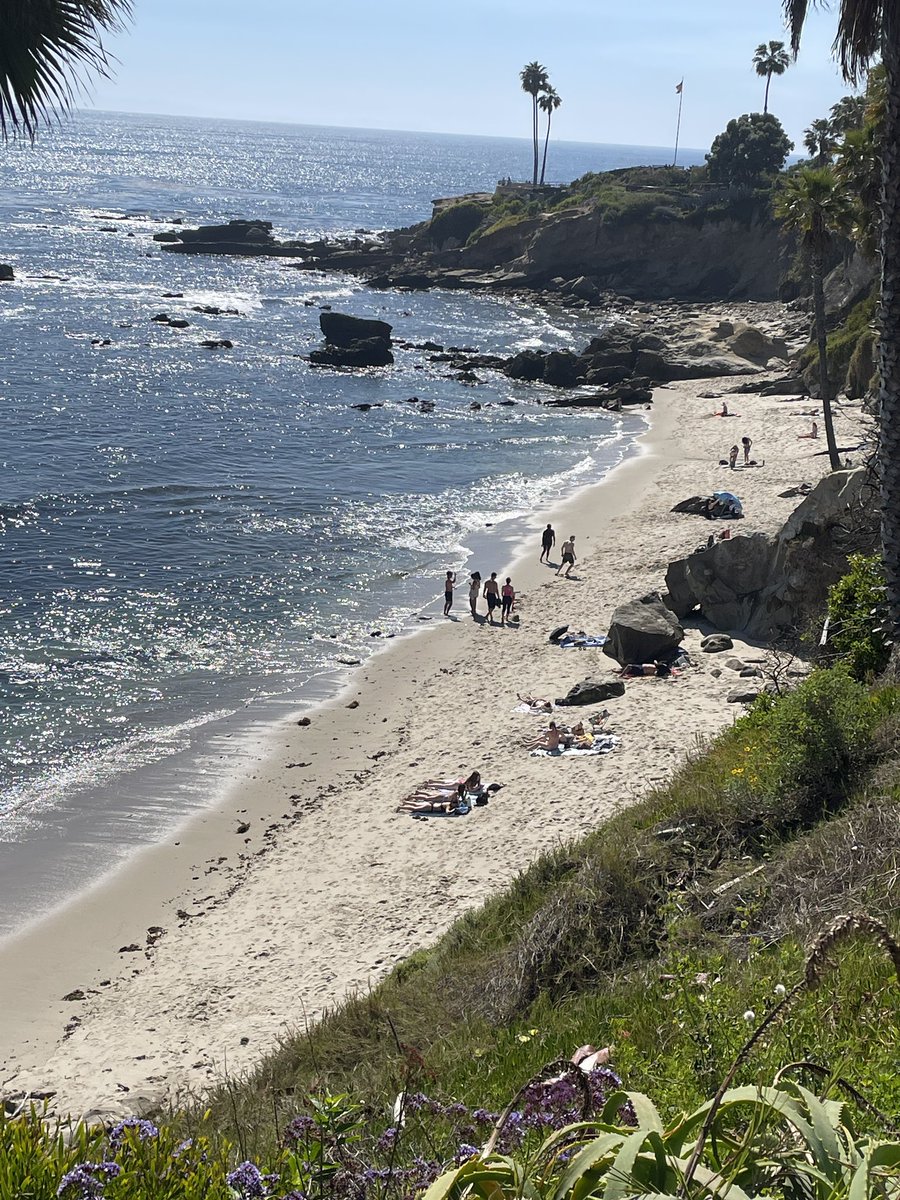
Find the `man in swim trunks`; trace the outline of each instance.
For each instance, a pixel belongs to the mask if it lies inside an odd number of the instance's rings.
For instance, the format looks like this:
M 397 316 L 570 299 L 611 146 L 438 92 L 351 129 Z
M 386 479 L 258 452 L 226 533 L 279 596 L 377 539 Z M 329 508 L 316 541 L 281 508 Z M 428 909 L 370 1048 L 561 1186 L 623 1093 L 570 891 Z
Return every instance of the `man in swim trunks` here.
M 494 625 L 493 612 L 500 604 L 500 590 L 497 581 L 497 572 L 492 572 L 489 580 L 485 582 L 483 594 L 487 601 L 488 609 L 488 615 L 490 623 Z
M 451 571 L 447 571 L 444 583 L 444 605 L 443 614 L 449 616 L 453 601 L 453 590 L 456 580 L 456 575 Z
M 565 575 L 568 579 L 572 566 L 576 563 L 575 540 L 575 535 L 570 535 L 567 541 L 563 543 L 561 550 L 562 560 L 556 574 L 559 575 L 563 567 L 566 567 Z
M 549 564 L 549 555 L 556 542 L 555 532 L 549 522 L 542 534 L 542 551 L 539 562 L 547 561 Z

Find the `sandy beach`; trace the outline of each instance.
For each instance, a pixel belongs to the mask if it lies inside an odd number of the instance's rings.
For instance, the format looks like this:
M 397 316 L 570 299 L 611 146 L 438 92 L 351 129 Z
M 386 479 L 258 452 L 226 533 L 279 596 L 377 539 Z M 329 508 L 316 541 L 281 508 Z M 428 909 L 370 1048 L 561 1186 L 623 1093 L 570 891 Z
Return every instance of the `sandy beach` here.
M 734 535 L 776 531 L 799 502 L 777 494 L 800 482 L 815 483 L 827 467 L 824 442 L 798 439 L 821 406 L 810 400 L 728 395 L 732 419 L 712 417 L 719 401 L 699 393 L 726 393 L 735 380 L 697 381 L 658 388 L 642 453 L 549 514 L 540 514 L 528 544 L 514 563 L 477 563 L 482 575 L 511 573 L 519 598 L 520 626 L 502 628 L 472 621 L 462 586 L 450 621 L 437 620 L 368 659 L 336 700 L 272 730 L 220 803 L 179 830 L 171 842 L 142 853 L 81 898 L 0 946 L 0 1092 L 53 1091 L 60 1110 L 130 1110 L 250 1068 L 287 1031 L 301 1026 L 353 990 L 366 988 L 509 880 L 548 845 L 579 836 L 668 777 L 694 745 L 741 715 L 726 699 L 738 676 L 699 644 L 707 628 L 689 621 L 684 643 L 696 665 L 671 679 L 631 679 L 623 697 L 609 701 L 609 727 L 622 741 L 609 755 L 580 759 L 531 758 L 519 742 L 542 722 L 513 712 L 518 691 L 556 698 L 586 676 L 615 679 L 616 664 L 598 650 L 561 650 L 546 635 L 559 624 L 601 635 L 616 604 L 662 587 L 667 563 L 700 545 L 719 524 L 670 513 L 674 502 L 725 486 L 741 496 L 746 518 L 732 525 Z M 396 812 L 397 802 L 425 778 L 458 776 L 474 769 L 505 786 L 486 805 L 461 818 L 417 820 Z M 559 539 L 575 532 L 580 558 L 570 581 L 539 563 L 539 528 L 550 519 Z M 744 434 L 765 467 L 732 473 L 718 463 Z M 854 404 L 836 414 L 839 445 L 857 444 L 861 410 Z M 748 307 L 723 305 L 699 312 L 698 327 L 709 328 L 718 318 L 747 317 Z M 766 649 L 736 639 L 733 653 L 751 665 L 763 661 Z

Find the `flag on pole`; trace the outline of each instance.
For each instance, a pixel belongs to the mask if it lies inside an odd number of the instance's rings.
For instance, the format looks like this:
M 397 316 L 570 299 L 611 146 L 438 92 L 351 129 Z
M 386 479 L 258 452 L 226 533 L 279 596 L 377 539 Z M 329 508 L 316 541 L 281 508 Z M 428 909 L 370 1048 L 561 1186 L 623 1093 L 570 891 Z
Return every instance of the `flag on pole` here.
M 683 80 L 676 86 L 675 90 L 676 94 L 682 94 L 683 90 Z

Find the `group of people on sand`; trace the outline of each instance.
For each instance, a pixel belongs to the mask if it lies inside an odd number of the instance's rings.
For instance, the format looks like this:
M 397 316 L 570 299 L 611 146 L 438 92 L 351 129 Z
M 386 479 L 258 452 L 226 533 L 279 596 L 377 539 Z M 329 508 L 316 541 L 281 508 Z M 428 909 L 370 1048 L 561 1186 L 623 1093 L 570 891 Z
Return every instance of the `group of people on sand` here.
M 741 437 L 741 447 L 743 450 L 743 465 L 747 466 L 751 465 L 750 452 L 752 445 L 752 439 L 748 436 Z M 731 469 L 735 469 L 740 451 L 739 445 L 735 444 L 730 448 L 728 464 Z
M 468 589 L 469 606 L 473 619 L 479 619 L 478 602 L 482 598 L 486 600 L 488 622 L 492 625 L 496 623 L 494 619 L 495 612 L 499 609 L 501 627 L 512 622 L 516 596 L 511 577 L 507 577 L 501 586 L 497 577 L 497 572 L 492 572 L 489 579 L 483 581 L 480 571 L 475 570 L 470 575 Z M 447 571 L 444 583 L 444 616 L 450 616 L 457 579 L 455 572 Z
M 565 566 L 565 577 L 568 578 L 577 558 L 575 547 L 575 535 L 569 535 L 568 539 L 562 544 L 560 552 L 561 559 L 556 572 L 558 577 Z M 551 523 L 548 523 L 542 534 L 542 551 L 538 561 L 552 567 L 550 555 L 556 544 L 556 535 Z
M 489 794 L 499 791 L 503 785 L 498 783 L 485 785 L 478 770 L 465 777 L 454 780 L 436 779 L 427 780 L 401 801 L 397 811 L 414 814 L 432 814 L 459 815 L 469 812 L 473 805 L 481 806 L 487 803 Z

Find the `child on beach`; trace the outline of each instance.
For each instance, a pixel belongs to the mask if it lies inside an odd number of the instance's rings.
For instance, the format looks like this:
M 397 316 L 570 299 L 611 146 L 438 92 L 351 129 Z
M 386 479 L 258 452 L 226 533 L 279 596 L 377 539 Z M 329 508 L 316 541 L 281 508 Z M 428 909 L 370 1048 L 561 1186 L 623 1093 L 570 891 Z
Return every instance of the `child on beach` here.
M 510 617 L 514 606 L 515 598 L 515 592 L 511 583 L 511 578 L 507 577 L 504 585 L 501 590 L 501 625 L 505 625 Z
M 443 615 L 449 616 L 453 601 L 453 589 L 456 582 L 456 576 L 454 572 L 447 570 L 444 584 L 444 604 Z

